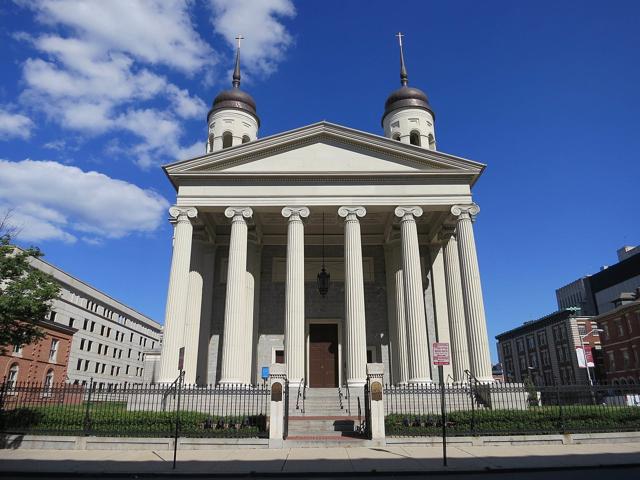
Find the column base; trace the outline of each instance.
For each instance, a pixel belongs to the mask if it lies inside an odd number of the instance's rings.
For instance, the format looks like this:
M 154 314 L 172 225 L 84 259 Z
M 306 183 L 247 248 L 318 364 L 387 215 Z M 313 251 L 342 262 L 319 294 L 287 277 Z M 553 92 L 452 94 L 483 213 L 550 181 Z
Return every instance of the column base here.
M 492 377 L 488 377 L 490 378 L 476 378 L 477 382 L 483 384 L 491 383 L 495 383 L 495 379 Z
M 364 379 L 348 379 L 346 384 L 350 387 L 362 388 L 366 384 L 366 380 Z
M 223 379 L 218 382 L 218 386 L 231 388 L 230 387 L 246 385 L 246 383 L 239 379 Z

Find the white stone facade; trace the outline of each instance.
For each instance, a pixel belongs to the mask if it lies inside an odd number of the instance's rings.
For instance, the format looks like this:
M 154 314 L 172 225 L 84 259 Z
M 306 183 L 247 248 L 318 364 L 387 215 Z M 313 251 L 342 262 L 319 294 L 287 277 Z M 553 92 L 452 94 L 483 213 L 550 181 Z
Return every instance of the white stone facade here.
M 478 211 L 470 191 L 485 165 L 443 153 L 328 123 L 323 122 L 259 140 L 237 145 L 164 167 L 176 190 L 174 250 L 165 324 L 165 333 L 159 382 L 171 382 L 177 375 L 177 355 L 182 346 L 192 362 L 184 365 L 186 383 L 260 383 L 261 368 L 283 360 L 290 381 L 319 386 L 363 385 L 367 363 L 383 363 L 386 382 L 424 384 L 437 379 L 430 361 L 431 342 L 448 341 L 457 357 L 445 371 L 446 380 L 465 382 L 469 373 L 482 381 L 492 381 L 486 324 L 472 222 Z M 315 280 L 323 259 L 332 279 L 329 291 L 324 297 L 319 294 Z M 195 239 L 212 254 L 206 266 Z M 421 119 L 430 114 L 420 109 Z
M 148 380 L 150 372 L 145 372 L 145 357 L 150 351 L 159 349 L 162 337 L 162 326 L 153 320 L 116 300 L 56 267 L 40 259 L 30 259 L 32 266 L 53 276 L 61 288 L 59 297 L 53 301 L 50 319 L 57 323 L 77 329 L 72 341 L 67 372 L 68 382 L 76 384 L 88 384 L 92 378 L 98 388 L 108 389 L 121 385 L 141 384 Z

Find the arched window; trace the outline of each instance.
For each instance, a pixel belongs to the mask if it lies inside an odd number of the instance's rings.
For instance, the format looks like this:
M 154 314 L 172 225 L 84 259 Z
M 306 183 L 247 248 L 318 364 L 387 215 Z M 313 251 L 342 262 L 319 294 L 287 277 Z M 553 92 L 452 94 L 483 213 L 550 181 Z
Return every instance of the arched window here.
M 228 131 L 227 131 L 223 133 L 222 138 L 223 139 L 222 148 L 227 148 L 232 146 L 232 133 Z
M 434 150 L 435 150 L 435 139 L 432 133 L 428 135 L 429 149 Z
M 242 143 L 245 144 L 243 143 L 248 143 L 250 141 L 250 137 L 248 135 L 244 135 L 242 138 Z
M 18 363 L 13 363 L 10 368 L 9 371 L 7 378 L 7 387 L 9 390 L 13 390 L 16 385 L 18 377 L 19 370 L 19 366 Z
M 400 141 L 400 134 L 397 132 L 393 134 L 392 137 L 393 140 Z
M 212 135 L 210 135 L 208 140 L 207 153 L 209 153 L 213 151 L 214 140 L 214 136 Z
M 417 146 L 421 146 L 420 134 L 419 132 L 414 130 L 410 134 L 410 143 L 413 145 Z

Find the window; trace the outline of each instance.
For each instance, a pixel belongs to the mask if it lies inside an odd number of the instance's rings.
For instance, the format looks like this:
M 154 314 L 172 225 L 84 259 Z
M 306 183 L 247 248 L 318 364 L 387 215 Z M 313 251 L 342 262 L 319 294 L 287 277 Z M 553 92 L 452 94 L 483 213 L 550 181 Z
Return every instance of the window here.
M 92 341 L 88 341 L 87 347 L 87 351 L 91 351 L 92 345 Z
M 82 364 L 82 359 L 78 359 L 77 362 L 76 370 L 81 370 Z
M 624 334 L 624 328 L 621 319 L 616 319 L 615 322 L 617 333 L 618 336 L 623 336 Z
M 110 337 L 111 335 L 111 328 L 108 328 L 107 331 L 107 337 Z
M 57 312 L 53 311 L 50 312 L 50 318 L 49 316 L 50 321 L 54 322 L 56 318 L 57 314 Z
M 243 143 L 248 143 L 250 141 L 250 137 L 246 135 L 245 134 L 242 138 L 242 143 L 245 144 Z
M 128 357 L 126 358 L 131 358 L 131 354 L 132 350 L 130 349 L 128 349 Z
M 547 351 L 546 349 L 541 351 L 541 357 L 542 365 L 545 366 L 549 366 L 550 364 L 550 358 L 548 350 Z
M 98 346 L 97 353 L 100 354 L 102 353 L 102 344 L 98 344 Z
M 111 368 L 111 375 L 113 376 L 115 372 L 115 366 L 112 365 Z
M 69 327 L 72 328 L 73 328 L 75 320 L 74 318 L 70 318 L 69 321 Z
M 608 352 L 608 371 L 611 372 L 615 372 L 616 369 L 615 364 L 615 359 L 614 352 Z
M 51 344 L 49 355 L 49 362 L 55 363 L 56 362 L 58 346 L 60 341 L 56 339 L 52 339 Z
M 130 340 L 128 341 L 133 342 L 133 335 L 134 337 L 133 333 L 130 333 Z
M 96 362 L 94 373 L 98 373 L 99 372 L 99 368 L 100 366 L 99 362 Z
M 126 365 L 126 370 L 125 372 L 128 376 L 129 372 L 130 366 L 128 365 Z
M 522 339 L 520 337 L 516 342 L 518 352 L 523 352 L 524 350 L 524 343 Z
M 90 332 L 94 332 L 95 325 L 95 321 L 92 321 L 91 324 Z
M 104 336 L 106 327 L 103 324 L 101 327 L 100 335 Z
M 80 347 L 79 345 L 80 350 L 84 350 L 85 340 L 86 339 L 81 339 L 80 342 Z
M 534 337 L 532 336 L 528 336 L 526 340 L 527 340 L 527 345 L 528 349 L 535 349 L 535 344 Z
M 581 324 L 579 324 L 578 327 L 578 332 L 580 336 L 584 336 L 587 334 L 587 330 L 585 325 Z
M 83 326 L 83 330 L 86 330 L 88 326 L 88 319 L 84 319 Z
M 435 139 L 433 135 L 434 134 L 429 134 L 428 137 L 429 149 L 434 150 L 435 150 Z
M 417 146 L 421 146 L 420 134 L 419 132 L 414 130 L 410 134 L 410 143 L 413 145 Z
M 101 369 L 101 373 L 104 374 L 105 372 L 106 364 L 102 364 Z
M 629 351 L 625 349 L 626 350 L 622 350 L 623 362 L 623 369 L 626 370 L 630 368 L 630 358 Z
M 538 333 L 538 343 L 542 346 L 543 346 L 547 345 L 546 332 L 542 331 Z
M 223 142 L 222 146 L 223 150 L 225 148 L 231 147 L 232 145 L 233 140 L 232 133 L 228 131 L 227 131 L 223 133 L 222 138 Z
M 21 346 L 15 345 L 13 347 L 13 354 L 17 356 L 21 356 L 23 348 Z
M 87 371 L 89 367 L 89 360 L 85 360 L 84 363 L 84 369 L 82 370 Z
M 46 396 L 51 396 L 53 385 L 54 376 L 54 372 L 53 369 L 49 369 L 45 377 L 44 382 L 44 391 L 43 395 Z
M 6 383 L 8 390 L 13 390 L 15 387 L 18 379 L 19 369 L 19 364 L 15 363 L 11 365 L 8 376 L 7 377 Z

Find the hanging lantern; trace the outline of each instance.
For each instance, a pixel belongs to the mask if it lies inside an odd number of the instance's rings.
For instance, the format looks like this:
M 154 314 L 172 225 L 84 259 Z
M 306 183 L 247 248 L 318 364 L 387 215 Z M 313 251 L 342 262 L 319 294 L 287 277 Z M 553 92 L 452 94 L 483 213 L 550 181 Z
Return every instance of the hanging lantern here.
M 323 265 L 321 270 L 317 276 L 317 285 L 320 295 L 324 297 L 328 293 L 330 282 L 330 274 L 326 270 L 323 261 Z
M 323 211 L 322 226 L 322 267 L 320 271 L 317 276 L 317 287 L 320 295 L 324 297 L 328 293 L 330 284 L 330 273 L 327 272 L 325 266 L 325 258 L 324 245 L 325 241 L 324 236 L 325 235 L 324 228 L 324 213 Z

